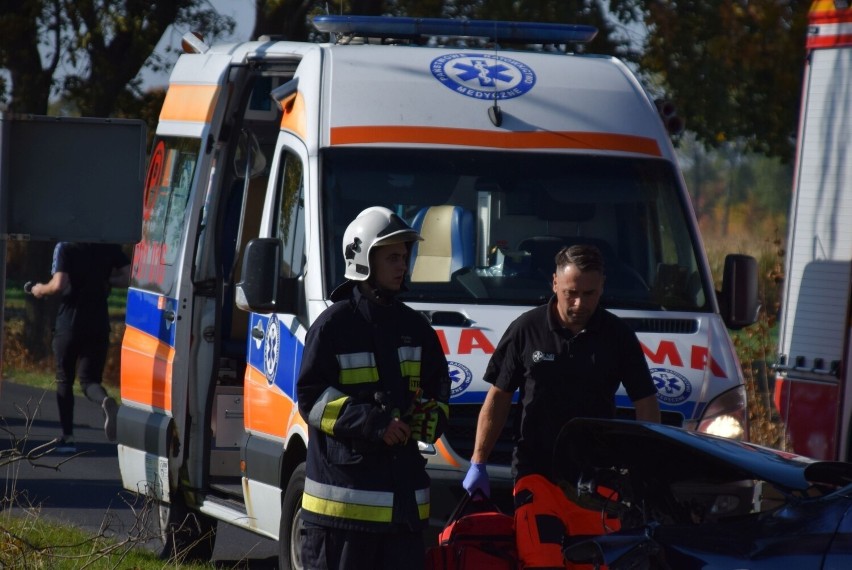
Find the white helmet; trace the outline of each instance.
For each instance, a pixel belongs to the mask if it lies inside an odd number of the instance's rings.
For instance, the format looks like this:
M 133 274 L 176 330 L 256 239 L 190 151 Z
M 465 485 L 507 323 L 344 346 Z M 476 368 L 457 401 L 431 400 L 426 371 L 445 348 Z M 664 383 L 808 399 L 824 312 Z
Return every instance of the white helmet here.
M 354 281 L 366 281 L 370 275 L 369 254 L 373 247 L 389 245 L 399 243 L 408 243 L 424 239 L 401 218 L 385 207 L 374 206 L 364 210 L 348 225 L 343 238 L 343 251 L 345 263 L 345 278 Z

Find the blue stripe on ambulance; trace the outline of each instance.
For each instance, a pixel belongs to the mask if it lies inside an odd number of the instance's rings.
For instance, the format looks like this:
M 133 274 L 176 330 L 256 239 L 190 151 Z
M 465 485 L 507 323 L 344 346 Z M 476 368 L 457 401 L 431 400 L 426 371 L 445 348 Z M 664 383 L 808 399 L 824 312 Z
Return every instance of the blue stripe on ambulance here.
M 132 327 L 152 336 L 171 347 L 175 347 L 175 324 L 165 319 L 162 315 L 167 311 L 175 311 L 177 303 L 176 299 L 161 296 L 163 295 L 132 288 L 128 290 L 126 308 L 126 325 Z

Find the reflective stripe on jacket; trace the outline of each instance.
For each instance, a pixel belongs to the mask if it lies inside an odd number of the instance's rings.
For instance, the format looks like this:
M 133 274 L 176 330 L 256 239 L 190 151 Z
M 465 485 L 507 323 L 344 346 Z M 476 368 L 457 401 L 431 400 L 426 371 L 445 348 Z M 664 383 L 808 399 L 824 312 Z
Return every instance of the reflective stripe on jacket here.
M 306 479 L 302 505 L 304 509 L 328 516 L 356 520 L 383 523 L 391 523 L 393 519 L 394 492 L 366 491 L 325 484 Z M 428 520 L 430 508 L 430 488 L 415 490 L 415 495 L 420 519 Z

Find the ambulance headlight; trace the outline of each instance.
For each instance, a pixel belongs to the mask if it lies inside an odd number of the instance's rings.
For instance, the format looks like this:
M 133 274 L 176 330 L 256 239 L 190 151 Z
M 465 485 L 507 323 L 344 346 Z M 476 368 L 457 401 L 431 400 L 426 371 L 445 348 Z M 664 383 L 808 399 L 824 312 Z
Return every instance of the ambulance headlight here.
M 722 394 L 709 403 L 698 423 L 697 431 L 705 433 L 742 441 L 748 439 L 747 404 L 745 386 L 740 386 Z

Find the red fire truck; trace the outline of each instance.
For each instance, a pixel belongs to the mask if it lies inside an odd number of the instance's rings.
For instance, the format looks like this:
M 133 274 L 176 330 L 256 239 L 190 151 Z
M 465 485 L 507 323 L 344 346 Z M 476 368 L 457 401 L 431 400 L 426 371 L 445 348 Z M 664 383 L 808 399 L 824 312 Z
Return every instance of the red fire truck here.
M 779 354 L 776 366 L 775 402 L 786 425 L 786 434 L 795 452 L 817 458 L 849 460 L 852 443 L 850 436 L 852 412 L 852 369 L 850 365 L 850 319 L 852 308 L 850 292 L 850 266 L 852 258 L 852 86 L 852 11 L 847 0 L 816 0 L 811 7 L 807 41 L 808 54 L 805 73 L 789 231 L 785 289 L 779 339 Z

